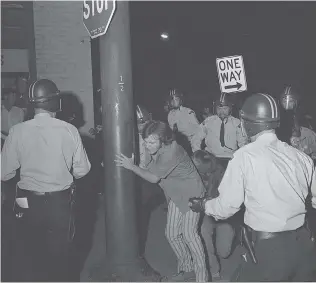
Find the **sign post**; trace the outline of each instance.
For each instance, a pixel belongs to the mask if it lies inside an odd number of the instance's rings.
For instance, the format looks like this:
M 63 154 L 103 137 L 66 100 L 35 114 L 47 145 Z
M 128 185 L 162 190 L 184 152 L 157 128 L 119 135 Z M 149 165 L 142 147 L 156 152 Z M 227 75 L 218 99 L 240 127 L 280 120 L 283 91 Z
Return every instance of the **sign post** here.
M 246 91 L 247 89 L 247 85 L 244 67 L 243 60 L 243 56 L 232 56 L 228 57 L 218 58 L 216 60 L 218 76 L 220 87 L 222 93 L 230 93 Z
M 97 274 L 93 274 L 93 280 L 98 282 L 111 281 L 158 281 L 160 277 L 139 255 L 136 206 L 136 195 L 135 173 L 115 165 L 116 154 L 122 153 L 130 157 L 135 151 L 135 147 L 139 145 L 135 143 L 135 132 L 136 128 L 132 84 L 131 50 L 129 16 L 129 1 L 95 1 L 84 1 L 83 8 L 84 21 L 91 38 L 99 37 L 100 51 L 101 95 L 102 113 L 104 165 L 105 219 L 106 258 L 99 266 Z M 110 278 L 114 273 L 116 278 Z M 148 273 L 144 273 L 145 269 Z
M 107 32 L 110 23 L 112 19 L 115 12 L 116 6 L 116 0 L 92 0 L 88 1 L 84 0 L 83 7 L 83 22 L 91 38 L 93 39 L 103 35 Z

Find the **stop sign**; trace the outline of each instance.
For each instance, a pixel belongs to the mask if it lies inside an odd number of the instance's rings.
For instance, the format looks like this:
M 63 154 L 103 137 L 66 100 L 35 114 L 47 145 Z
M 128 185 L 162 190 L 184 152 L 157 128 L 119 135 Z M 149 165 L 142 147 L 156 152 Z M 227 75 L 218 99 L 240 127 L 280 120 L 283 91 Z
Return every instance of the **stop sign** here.
M 83 22 L 90 35 L 91 39 L 96 38 L 105 34 L 111 21 L 115 11 L 116 5 L 116 0 L 94 0 L 88 1 L 84 0 L 83 7 Z

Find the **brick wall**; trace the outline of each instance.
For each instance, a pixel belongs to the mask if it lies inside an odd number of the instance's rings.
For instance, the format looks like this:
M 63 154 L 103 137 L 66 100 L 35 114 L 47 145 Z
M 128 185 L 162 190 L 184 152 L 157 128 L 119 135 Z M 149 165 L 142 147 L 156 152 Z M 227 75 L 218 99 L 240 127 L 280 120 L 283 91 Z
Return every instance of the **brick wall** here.
M 94 126 L 93 99 L 90 40 L 89 36 L 82 22 L 82 1 L 34 1 L 34 18 L 35 40 L 36 52 L 37 78 L 45 78 L 52 79 L 62 91 L 68 91 L 76 93 L 83 105 L 85 125 L 79 130 L 84 133 L 88 133 L 89 129 Z

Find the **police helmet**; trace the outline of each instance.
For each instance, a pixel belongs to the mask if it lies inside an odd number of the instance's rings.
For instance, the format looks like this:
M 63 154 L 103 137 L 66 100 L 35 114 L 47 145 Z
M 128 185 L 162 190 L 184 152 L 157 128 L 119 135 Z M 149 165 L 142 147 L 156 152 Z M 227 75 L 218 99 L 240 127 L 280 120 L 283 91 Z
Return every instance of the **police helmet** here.
M 56 85 L 53 81 L 46 79 L 40 79 L 31 84 L 29 90 L 29 101 L 33 106 L 35 108 L 39 108 L 52 112 L 57 112 L 61 111 L 61 105 L 60 92 Z
M 215 101 L 215 106 L 218 107 L 229 106 L 230 108 L 234 105 L 233 104 L 230 99 L 228 94 L 227 93 L 223 93 L 221 94 L 219 99 Z
M 143 107 L 139 105 L 137 105 L 136 108 L 137 122 L 138 124 L 142 124 L 147 122 L 151 120 L 152 118 L 151 112 L 150 114 L 144 107 Z
M 251 137 L 265 130 L 275 129 L 279 126 L 280 122 L 280 114 L 277 103 L 273 97 L 267 94 L 259 93 L 252 95 L 246 99 L 240 111 L 240 117 L 242 124 L 244 130 L 245 130 L 248 137 Z
M 280 103 L 282 107 L 286 110 L 293 110 L 298 106 L 299 98 L 298 92 L 291 86 L 287 86 L 282 92 L 280 95 Z

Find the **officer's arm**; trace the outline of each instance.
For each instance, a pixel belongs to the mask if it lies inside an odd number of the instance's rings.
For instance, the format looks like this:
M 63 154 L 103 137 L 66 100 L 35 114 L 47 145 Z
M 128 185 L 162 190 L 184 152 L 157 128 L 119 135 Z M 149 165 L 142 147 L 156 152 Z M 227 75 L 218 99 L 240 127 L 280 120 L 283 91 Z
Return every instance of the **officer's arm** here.
M 88 157 L 82 143 L 82 141 L 78 131 L 76 129 L 76 148 L 73 159 L 73 176 L 77 179 L 78 179 L 86 175 L 90 171 L 91 167 Z
M 12 127 L 9 132 L 9 134 L 5 141 L 2 151 L 1 156 L 1 179 L 2 181 L 6 181 L 13 178 L 16 174 L 16 171 L 20 166 L 17 149 L 18 151 L 18 138 L 16 132 L 14 132 L 14 127 Z
M 221 182 L 218 189 L 219 191 L 219 197 L 208 201 L 205 204 L 205 214 L 213 216 L 216 220 L 228 218 L 234 214 L 239 211 L 240 207 L 244 201 L 244 177 L 241 167 L 240 162 L 235 156 L 229 163 L 225 173 Z
M 198 127 L 197 131 L 193 137 L 191 141 L 192 149 L 193 153 L 194 152 L 201 149 L 201 144 L 202 140 L 206 137 L 207 133 L 206 127 L 205 125 L 205 121 L 198 126 Z
M 239 123 L 236 130 L 237 140 L 238 147 L 240 148 L 248 143 L 248 137 L 243 133 L 241 128 L 241 124 Z

